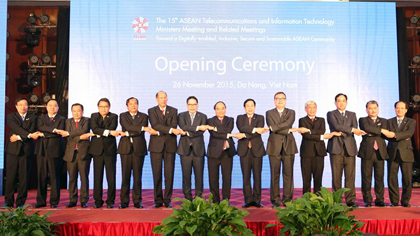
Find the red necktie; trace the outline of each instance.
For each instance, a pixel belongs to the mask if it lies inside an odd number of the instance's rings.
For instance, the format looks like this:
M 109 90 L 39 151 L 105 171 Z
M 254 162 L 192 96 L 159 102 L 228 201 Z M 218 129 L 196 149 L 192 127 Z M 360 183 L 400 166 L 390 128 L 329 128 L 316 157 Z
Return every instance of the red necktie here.
M 79 121 L 76 121 L 75 124 L 76 130 L 78 127 L 78 125 Z M 78 149 L 78 146 L 76 142 L 75 149 Z
M 51 123 L 53 121 L 53 117 L 49 117 Z
M 374 147 L 373 145 L 374 150 L 378 150 L 379 149 L 377 141 L 375 139 L 374 143 Z M 373 119 L 373 123 L 375 124 L 376 123 L 376 119 Z
M 227 141 L 224 141 L 223 150 L 225 150 L 227 145 L 226 144 Z M 220 120 L 221 124 L 223 124 L 223 119 Z
M 163 109 L 161 109 L 163 117 L 164 115 L 165 117 L 165 110 Z
M 311 118 L 312 122 L 314 121 L 314 118 Z
M 248 144 L 248 148 L 250 148 L 251 150 L 252 146 L 251 141 L 249 141 Z M 249 117 L 249 124 L 251 127 L 252 118 L 253 117 Z

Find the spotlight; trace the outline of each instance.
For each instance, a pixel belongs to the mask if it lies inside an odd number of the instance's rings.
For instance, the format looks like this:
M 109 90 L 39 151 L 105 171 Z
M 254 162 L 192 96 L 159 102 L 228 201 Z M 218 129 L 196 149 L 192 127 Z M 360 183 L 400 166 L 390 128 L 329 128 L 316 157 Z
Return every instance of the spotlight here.
M 39 16 L 40 21 L 43 23 L 45 23 L 49 21 L 49 16 L 47 14 L 43 13 Z
M 46 103 L 53 98 L 47 93 L 43 93 L 41 96 L 42 101 L 45 103 Z
M 35 93 L 31 93 L 29 96 L 29 101 L 33 104 L 37 104 L 39 102 L 39 98 Z
M 420 55 L 415 55 L 412 60 L 412 64 L 419 64 L 420 62 Z
M 51 62 L 51 58 L 48 54 L 45 54 L 41 55 L 41 60 L 43 64 L 50 64 Z
M 27 84 L 31 87 L 33 88 L 37 87 L 41 85 L 41 72 L 35 69 L 36 70 L 28 70 L 27 80 Z
M 26 38 L 25 43 L 26 43 L 28 47 L 32 47 L 32 48 L 39 45 L 40 42 L 39 37 L 39 36 L 41 33 L 40 29 L 34 28 L 30 28 L 28 27 L 23 30 L 26 32 Z
M 39 60 L 39 57 L 37 55 L 33 54 L 31 54 L 28 58 L 31 63 L 34 64 L 38 64 Z
M 30 13 L 27 18 L 27 21 L 31 24 L 35 24 L 37 20 L 37 18 L 35 14 L 34 13 Z

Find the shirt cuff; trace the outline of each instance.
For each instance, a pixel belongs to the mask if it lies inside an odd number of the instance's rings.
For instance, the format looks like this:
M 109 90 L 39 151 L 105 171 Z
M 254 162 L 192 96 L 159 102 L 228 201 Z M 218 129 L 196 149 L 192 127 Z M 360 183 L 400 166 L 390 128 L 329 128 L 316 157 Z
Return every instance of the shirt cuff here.
M 125 132 L 125 133 L 128 138 L 130 136 L 128 131 Z
M 320 140 L 324 140 L 324 135 L 320 135 Z
M 110 130 L 104 130 L 103 136 L 108 137 L 108 136 L 110 132 Z
M 229 139 L 229 134 L 230 136 L 229 132 L 227 135 L 227 139 Z
M 33 133 L 29 133 L 27 137 L 28 138 L 30 139 L 32 134 Z M 17 134 L 19 140 L 20 137 L 19 134 L 18 136 Z
M 56 129 L 52 129 L 54 130 L 51 132 L 56 133 Z
M 188 131 L 186 133 L 189 138 L 190 136 L 190 135 Z
M 17 139 L 21 141 L 22 141 L 22 137 L 21 139 L 20 135 L 17 135 Z M 30 135 L 29 133 L 28 137 L 28 139 Z
M 199 131 L 199 127 L 197 125 L 196 130 L 196 132 Z
M 144 131 L 144 126 L 142 126 L 141 131 Z
M 160 132 L 158 131 L 157 130 L 157 135 L 160 136 Z
M 255 128 L 253 128 L 252 133 L 255 133 Z
M 217 127 L 214 127 L 214 131 L 217 132 Z
M 170 134 L 172 134 L 172 129 L 174 128 L 170 128 L 169 133 Z

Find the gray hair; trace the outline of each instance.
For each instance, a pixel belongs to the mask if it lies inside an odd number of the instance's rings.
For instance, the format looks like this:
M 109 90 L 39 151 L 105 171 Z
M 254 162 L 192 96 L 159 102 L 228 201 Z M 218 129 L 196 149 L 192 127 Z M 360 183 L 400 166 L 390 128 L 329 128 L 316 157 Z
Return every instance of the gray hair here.
M 316 106 L 317 106 L 316 102 L 312 100 L 308 101 L 305 103 L 305 108 L 306 110 L 307 106 L 314 104 Z

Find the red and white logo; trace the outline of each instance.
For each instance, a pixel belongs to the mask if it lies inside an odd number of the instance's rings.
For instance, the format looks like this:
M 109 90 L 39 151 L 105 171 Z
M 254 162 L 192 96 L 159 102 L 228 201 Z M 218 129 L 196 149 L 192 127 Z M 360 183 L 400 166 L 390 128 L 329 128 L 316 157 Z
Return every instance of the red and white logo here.
M 140 34 L 145 33 L 148 29 L 149 22 L 148 22 L 146 18 L 140 17 L 136 18 L 135 19 L 132 23 L 132 27 L 134 31 L 135 32 Z

